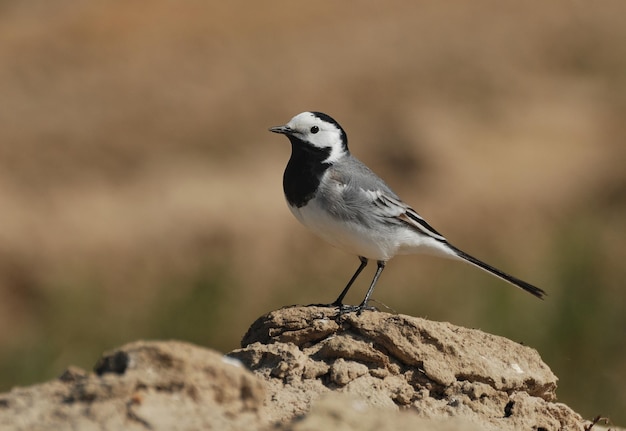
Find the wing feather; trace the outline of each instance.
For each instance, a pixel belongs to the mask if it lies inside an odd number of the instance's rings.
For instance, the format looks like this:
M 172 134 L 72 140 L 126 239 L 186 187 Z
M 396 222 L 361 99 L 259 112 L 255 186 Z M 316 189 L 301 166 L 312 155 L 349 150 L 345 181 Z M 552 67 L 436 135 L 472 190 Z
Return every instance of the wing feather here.
M 405 203 L 395 196 L 390 195 L 379 190 L 374 191 L 368 191 L 373 197 L 373 203 L 379 210 L 381 214 L 399 221 L 417 230 L 421 233 L 439 241 L 446 242 L 445 237 L 438 232 L 431 226 L 414 210 Z
M 355 158 L 350 158 L 346 163 L 340 166 L 333 166 L 329 171 L 328 178 L 333 185 L 334 197 L 328 200 L 330 205 L 337 205 L 337 201 L 341 202 L 342 209 L 341 214 L 348 214 L 352 212 L 362 223 L 369 225 L 368 218 L 373 216 L 389 223 L 399 223 L 412 228 L 420 233 L 442 242 L 446 242 L 445 238 L 424 220 L 419 214 L 400 199 L 389 187 L 385 182 L 373 173 L 370 169 Z

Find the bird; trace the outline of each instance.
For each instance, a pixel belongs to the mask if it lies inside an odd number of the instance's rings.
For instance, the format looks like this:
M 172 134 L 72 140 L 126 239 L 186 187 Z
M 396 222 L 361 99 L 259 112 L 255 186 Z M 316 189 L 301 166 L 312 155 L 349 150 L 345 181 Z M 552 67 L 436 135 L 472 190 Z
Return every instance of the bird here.
M 295 218 L 314 233 L 332 245 L 348 253 L 358 256 L 360 264 L 336 300 L 329 305 L 346 312 L 370 310 L 369 301 L 376 285 L 388 261 L 396 255 L 424 253 L 466 262 L 487 272 L 541 299 L 547 294 L 544 290 L 500 270 L 466 253 L 453 245 L 410 206 L 400 199 L 385 182 L 349 151 L 347 134 L 340 124 L 329 115 L 316 111 L 308 111 L 297 114 L 287 124 L 268 128 L 272 132 L 285 135 L 291 143 L 291 154 L 283 175 L 283 191 L 289 208 Z M 357 306 L 344 305 L 343 301 L 350 288 L 367 265 L 370 259 L 377 261 L 377 268 L 363 301 Z

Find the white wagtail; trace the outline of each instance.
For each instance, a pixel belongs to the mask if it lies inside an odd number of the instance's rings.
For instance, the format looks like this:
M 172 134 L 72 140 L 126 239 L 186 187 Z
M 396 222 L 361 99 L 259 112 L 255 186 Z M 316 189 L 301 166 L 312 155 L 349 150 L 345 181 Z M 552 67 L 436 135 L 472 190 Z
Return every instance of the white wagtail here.
M 465 253 L 452 245 L 415 211 L 398 197 L 385 182 L 349 152 L 347 136 L 342 127 L 331 117 L 321 112 L 303 112 L 292 118 L 287 124 L 270 128 L 269 131 L 286 135 L 291 142 L 292 152 L 283 176 L 283 188 L 289 208 L 297 219 L 316 234 L 338 248 L 358 256 L 361 263 L 339 296 L 331 305 L 350 311 L 361 311 L 368 308 L 368 302 L 375 286 L 388 260 L 398 254 L 410 254 L 423 252 L 464 261 L 480 268 L 540 298 L 546 294 L 543 290 L 499 270 Z M 356 307 L 343 306 L 343 299 L 354 282 L 367 264 L 369 259 L 377 260 L 377 270 L 363 301 Z

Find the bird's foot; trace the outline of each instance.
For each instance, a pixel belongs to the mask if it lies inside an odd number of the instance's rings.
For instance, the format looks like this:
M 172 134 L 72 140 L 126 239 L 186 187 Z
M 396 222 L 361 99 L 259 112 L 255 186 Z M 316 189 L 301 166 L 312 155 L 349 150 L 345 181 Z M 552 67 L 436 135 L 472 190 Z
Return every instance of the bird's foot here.
M 376 308 L 363 303 L 357 306 L 352 305 L 336 304 L 331 304 L 339 308 L 339 314 L 342 315 L 355 312 L 359 315 L 364 311 L 378 311 Z
M 359 315 L 364 311 L 379 311 L 377 308 L 363 303 L 357 306 L 353 305 L 347 305 L 336 301 L 329 304 L 324 304 L 320 303 L 307 305 L 307 307 L 337 308 L 339 313 L 337 314 L 342 315 L 347 314 L 355 312 Z

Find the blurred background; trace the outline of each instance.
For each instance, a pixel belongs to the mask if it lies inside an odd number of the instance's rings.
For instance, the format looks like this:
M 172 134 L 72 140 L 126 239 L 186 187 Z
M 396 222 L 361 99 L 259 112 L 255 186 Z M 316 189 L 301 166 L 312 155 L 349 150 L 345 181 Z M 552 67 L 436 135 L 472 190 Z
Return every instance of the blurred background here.
M 469 266 L 426 256 L 403 256 L 392 260 L 373 295 L 378 308 L 481 329 L 535 347 L 560 380 L 558 398 L 588 418 L 601 414 L 622 425 L 626 423 L 626 169 L 626 3 L 620 0 L 496 1 L 287 2 L 137 0 L 133 1 L 3 0 L 0 11 L 0 391 L 53 378 L 72 363 L 90 369 L 103 351 L 139 338 L 187 340 L 225 352 L 237 348 L 246 329 L 261 314 L 285 305 L 333 301 L 358 265 L 358 260 L 316 239 L 291 216 L 282 197 L 282 173 L 290 153 L 289 141 L 266 130 L 305 110 L 320 110 L 333 116 L 347 129 L 351 150 L 458 247 L 545 289 L 550 294 L 543 302 Z M 374 270 L 369 266 L 347 298 L 350 303 L 360 303 Z

